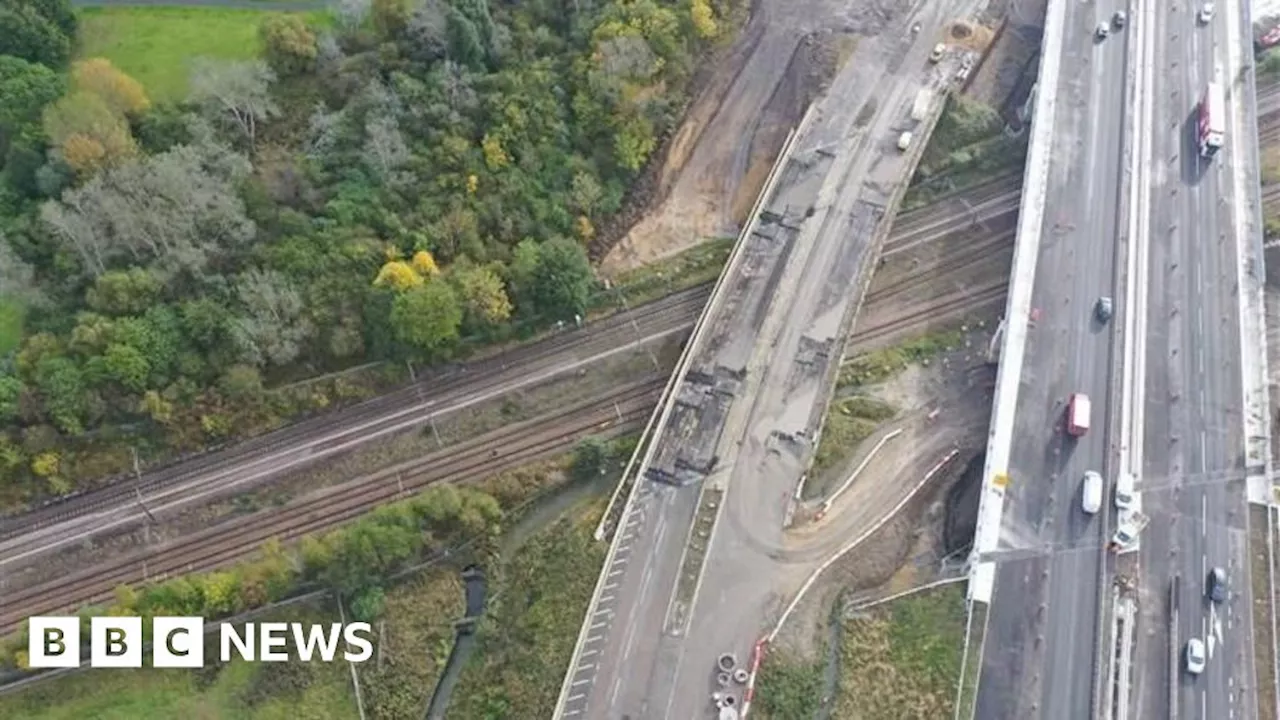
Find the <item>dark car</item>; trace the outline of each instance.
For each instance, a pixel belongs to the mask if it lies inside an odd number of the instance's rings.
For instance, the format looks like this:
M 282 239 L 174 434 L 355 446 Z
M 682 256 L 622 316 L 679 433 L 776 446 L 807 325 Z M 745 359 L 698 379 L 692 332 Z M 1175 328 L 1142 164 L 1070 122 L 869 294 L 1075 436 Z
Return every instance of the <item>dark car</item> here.
M 1220 603 L 1226 600 L 1228 592 L 1228 583 L 1226 574 L 1224 569 L 1220 567 L 1215 567 L 1209 573 L 1207 579 L 1207 595 L 1214 603 Z
M 1099 321 L 1105 323 L 1111 319 L 1113 312 L 1112 298 L 1103 296 L 1099 298 L 1095 305 L 1095 314 Z

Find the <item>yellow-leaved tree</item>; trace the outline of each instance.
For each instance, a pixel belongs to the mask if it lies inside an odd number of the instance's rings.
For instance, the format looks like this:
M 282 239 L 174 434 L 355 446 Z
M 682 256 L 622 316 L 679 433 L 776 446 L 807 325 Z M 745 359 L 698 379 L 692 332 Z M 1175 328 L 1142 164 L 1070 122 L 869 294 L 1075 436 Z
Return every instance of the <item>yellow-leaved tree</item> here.
M 78 90 L 60 99 L 44 110 L 43 123 L 46 134 L 71 168 L 79 173 L 88 173 L 135 155 L 137 150 L 125 116 L 116 112 L 99 96 L 90 92 Z
M 374 281 L 374 285 L 380 287 L 388 287 L 397 291 L 404 291 L 424 284 L 423 278 L 410 264 L 400 260 L 392 260 L 383 265 Z
M 433 256 L 429 251 L 421 250 L 415 253 L 412 258 L 412 266 L 415 271 L 424 278 L 431 278 L 439 275 L 440 271 Z
M 144 112 L 152 105 L 142 85 L 137 81 L 118 69 L 106 58 L 92 58 L 73 64 L 72 79 L 76 89 L 96 95 L 115 113 L 127 116 Z
M 112 65 L 108 59 L 92 58 L 74 64 L 72 70 L 73 91 L 45 109 L 43 120 L 45 132 L 67 165 L 81 175 L 90 174 L 136 154 L 137 148 L 129 129 L 128 118 L 145 111 L 152 105 L 141 84 Z
M 708 0 L 691 0 L 691 15 L 694 28 L 698 35 L 705 39 L 714 38 L 718 33 L 718 26 Z

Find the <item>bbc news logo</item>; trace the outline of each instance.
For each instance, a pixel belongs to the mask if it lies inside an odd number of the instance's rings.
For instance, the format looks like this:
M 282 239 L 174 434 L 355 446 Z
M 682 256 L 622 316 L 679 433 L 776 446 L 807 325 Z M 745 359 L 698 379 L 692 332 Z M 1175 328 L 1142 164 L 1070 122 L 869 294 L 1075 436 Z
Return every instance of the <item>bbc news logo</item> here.
M 220 662 L 226 663 L 238 657 L 249 662 L 282 662 L 291 660 L 332 662 L 342 647 L 341 659 L 351 662 L 363 662 L 372 656 L 372 631 L 369 623 L 330 624 L 326 625 L 276 622 L 244 623 L 242 628 L 230 623 L 221 623 L 218 630 Z M 142 617 L 91 617 L 89 644 L 91 667 L 116 668 L 139 668 L 143 666 L 144 635 Z M 205 621 L 199 617 L 156 617 L 152 619 L 151 666 L 157 668 L 200 668 L 205 664 Z M 79 617 L 43 616 L 31 618 L 29 623 L 28 666 L 33 669 L 78 667 L 81 663 L 81 621 Z

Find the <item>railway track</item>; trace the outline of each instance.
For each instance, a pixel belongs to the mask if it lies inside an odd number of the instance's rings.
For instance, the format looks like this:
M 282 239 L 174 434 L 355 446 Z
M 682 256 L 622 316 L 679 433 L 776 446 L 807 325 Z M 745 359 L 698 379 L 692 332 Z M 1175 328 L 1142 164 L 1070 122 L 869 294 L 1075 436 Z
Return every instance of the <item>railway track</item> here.
M 145 565 L 138 555 L 7 594 L 0 616 L 0 630 L 12 629 L 24 616 L 108 598 L 116 585 L 225 565 L 256 549 L 267 537 L 290 539 L 349 520 L 373 507 L 434 482 L 468 482 L 548 454 L 562 452 L 593 428 L 621 432 L 644 419 L 662 385 L 657 379 L 650 390 L 629 389 L 637 394 L 616 405 L 617 422 L 606 420 L 584 428 L 585 417 L 597 418 L 618 400 L 604 399 L 568 410 L 576 416 L 556 416 L 556 430 L 521 424 L 332 489 L 306 502 L 323 504 L 306 511 L 287 505 L 270 518 L 250 516 L 259 528 L 221 526 L 191 536 L 192 542 L 150 550 Z M 687 332 L 709 295 L 709 285 L 693 288 L 592 325 L 471 364 L 465 370 L 434 374 L 405 390 L 238 445 L 235 453 L 214 453 L 144 476 L 142 483 L 121 483 L 4 520 L 0 540 L 29 539 L 34 531 L 131 503 L 140 491 L 146 497 L 183 490 L 180 485 L 198 475 L 212 475 L 212 482 L 240 472 L 306 438 L 321 433 L 322 441 L 305 443 L 309 462 L 346 449 L 370 435 L 401 431 L 426 423 L 431 416 L 458 409 L 448 404 L 450 396 L 469 397 L 479 388 L 536 374 L 539 368 L 558 369 L 569 359 L 584 356 L 658 332 Z M 1013 172 L 901 216 L 885 246 L 885 256 L 956 235 L 955 224 L 967 218 L 965 233 L 988 222 L 1001 223 L 1018 212 L 1021 174 Z M 959 289 L 919 301 L 887 323 L 855 330 L 852 341 L 854 348 L 941 319 L 961 316 L 975 308 L 998 302 L 1007 288 L 1007 280 Z M 973 245 L 945 267 L 950 272 L 966 269 L 1011 242 L 1012 231 L 1001 230 Z M 925 281 L 920 273 L 872 290 L 867 299 L 867 310 L 900 300 L 903 293 Z M 1272 86 L 1267 96 L 1270 108 L 1263 133 L 1280 133 L 1280 86 Z M 1280 187 L 1264 189 L 1263 201 L 1272 206 L 1280 199 Z M 496 446 L 504 449 L 497 457 L 477 457 Z M 416 396 L 428 388 L 438 397 L 424 401 Z M 246 487 L 222 485 L 222 495 Z
M 334 413 L 308 420 L 229 448 L 146 473 L 140 481 L 122 479 L 97 490 L 72 496 L 25 513 L 0 519 L 0 567 L 16 553 L 25 551 L 46 532 L 88 528 L 94 522 L 138 522 L 143 516 L 135 501 L 142 496 L 150 506 L 191 497 L 203 501 L 247 489 L 378 438 L 417 427 L 474 401 L 478 393 L 496 396 L 549 379 L 575 361 L 584 365 L 640 338 L 688 332 L 710 294 L 709 284 L 680 292 L 579 329 L 469 364 L 465 370 L 454 369 L 425 377 L 403 389 Z M 956 195 L 939 198 L 935 204 L 903 214 L 885 245 L 891 248 L 915 247 L 947 236 L 945 229 L 980 206 L 987 212 L 1007 212 L 1010 185 L 1021 177 L 1010 173 Z M 123 512 L 124 518 L 105 519 Z
M 469 483 L 491 477 L 494 473 L 567 451 L 584 436 L 595 434 L 619 434 L 636 428 L 647 418 L 666 381 L 657 374 L 593 400 L 476 438 L 466 443 L 303 497 L 281 507 L 237 518 L 167 544 L 144 549 L 83 571 L 5 593 L 0 616 L 0 633 L 16 630 L 25 618 L 111 599 L 115 587 L 196 571 L 210 570 L 230 564 L 259 549 L 266 540 L 275 537 L 285 542 L 348 522 L 382 504 L 411 496 L 414 492 L 437 483 Z
M 32 533 L 125 505 L 132 506 L 139 494 L 153 506 L 184 494 L 201 491 L 236 492 L 376 439 L 424 425 L 432 419 L 505 393 L 545 381 L 576 361 L 583 365 L 612 354 L 641 338 L 686 332 L 709 297 L 709 287 L 696 287 L 626 312 L 592 334 L 581 330 L 486 360 L 434 383 L 427 379 L 398 393 L 371 400 L 314 423 L 308 420 L 305 430 L 286 429 L 247 448 L 245 455 L 195 461 L 194 467 L 181 466 L 143 476 L 142 482 L 125 481 L 0 521 L 0 559 L 9 553 L 6 541 L 31 539 Z M 418 397 L 425 385 L 433 391 L 429 399 Z

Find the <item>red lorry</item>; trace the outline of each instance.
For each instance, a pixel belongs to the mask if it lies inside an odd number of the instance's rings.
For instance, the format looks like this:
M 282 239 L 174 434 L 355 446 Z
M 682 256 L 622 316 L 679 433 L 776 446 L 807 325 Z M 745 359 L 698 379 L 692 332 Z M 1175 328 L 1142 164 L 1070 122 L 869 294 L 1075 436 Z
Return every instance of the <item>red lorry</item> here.
M 1209 157 L 1216 153 L 1223 143 L 1225 132 L 1225 105 L 1222 87 L 1216 81 L 1209 84 L 1199 105 L 1199 112 L 1197 125 L 1199 149 L 1202 156 Z
M 1070 435 L 1078 437 L 1086 434 L 1090 425 L 1090 399 L 1085 393 L 1075 393 L 1070 398 L 1067 409 L 1067 431 Z

